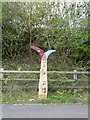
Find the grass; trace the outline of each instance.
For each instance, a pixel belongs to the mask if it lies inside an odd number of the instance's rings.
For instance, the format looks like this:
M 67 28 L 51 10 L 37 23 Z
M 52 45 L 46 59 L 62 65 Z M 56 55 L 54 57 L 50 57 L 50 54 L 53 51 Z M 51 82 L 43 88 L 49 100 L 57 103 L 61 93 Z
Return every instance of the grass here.
M 38 93 L 35 93 L 35 91 L 32 91 L 28 92 L 20 90 L 17 90 L 11 93 L 3 93 L 3 99 L 2 103 L 5 104 L 50 104 L 65 103 L 74 103 L 87 104 L 88 102 L 88 94 L 87 90 L 82 91 L 84 92 L 80 91 L 76 91 L 78 92 L 76 94 L 74 90 L 73 92 L 69 90 L 70 91 L 65 90 L 60 92 L 61 91 L 58 91 L 54 93 L 48 93 L 48 98 L 46 99 L 38 99 Z
M 67 82 L 72 76 L 63 75 L 55 74 L 56 73 L 48 75 L 48 79 L 56 79 L 52 81 L 52 80 L 48 82 L 50 84 L 48 84 L 49 86 L 48 99 L 44 99 L 40 100 L 38 98 L 38 94 L 36 89 L 37 89 L 38 81 L 34 82 L 35 81 L 13 81 L 13 78 L 23 78 L 38 79 L 39 76 L 34 74 L 12 74 L 10 73 L 6 74 L 5 72 L 4 76 L 5 78 L 12 79 L 11 82 L 9 79 L 8 81 L 6 80 L 2 82 L 3 89 L 3 93 L 2 98 L 3 98 L 2 102 L 0 98 L 0 102 L 4 104 L 49 104 L 66 103 L 74 103 L 87 104 L 88 102 L 88 90 L 82 89 L 80 89 L 80 86 L 87 86 L 88 84 L 88 82 L 84 81 L 83 82 L 79 80 L 80 81 L 70 82 L 72 81 Z M 40 68 L 40 63 L 37 64 L 39 65 L 34 64 L 34 61 L 31 62 L 28 58 L 28 63 L 26 60 L 24 64 L 23 60 L 22 63 L 20 58 L 20 61 L 16 60 L 17 61 L 13 60 L 14 61 L 7 60 L 3 61 L 3 68 L 7 70 L 8 69 L 13 70 L 17 70 L 19 67 L 22 70 L 39 70 Z M 79 86 L 79 89 L 66 89 L 68 85 L 69 86 L 72 87 Z M 88 79 L 87 76 L 85 76 L 79 75 L 78 77 L 83 80 L 83 79 L 87 80 Z M 48 68 L 51 68 L 47 70 L 57 70 L 52 66 L 49 62 Z M 34 85 L 36 87 L 34 90 L 31 88 L 30 87 Z M 67 81 L 65 82 L 60 82 L 59 79 L 62 80 Z M 23 88 L 21 89 L 18 88 L 22 85 Z M 62 85 L 65 89 L 67 90 L 63 90 Z M 60 67 L 59 71 L 61 69 Z

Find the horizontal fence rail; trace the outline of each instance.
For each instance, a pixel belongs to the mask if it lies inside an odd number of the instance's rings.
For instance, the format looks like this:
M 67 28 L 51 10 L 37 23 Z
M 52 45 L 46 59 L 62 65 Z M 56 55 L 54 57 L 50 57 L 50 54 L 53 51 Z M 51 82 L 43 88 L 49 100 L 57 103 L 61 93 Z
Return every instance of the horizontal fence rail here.
M 80 74 L 90 74 L 90 72 L 88 71 L 79 71 L 73 70 L 75 71 L 47 71 L 47 73 L 50 73 L 48 74 L 53 73 L 67 74 L 75 74 L 73 73 Z M 0 70 L 0 73 L 40 73 L 40 71 L 25 71 L 11 70 Z
M 72 79 L 68 79 L 60 78 L 61 79 L 57 78 L 59 79 L 52 78 L 54 79 L 48 78 L 48 81 L 53 81 L 58 80 L 58 82 L 60 82 L 64 84 L 65 83 L 66 84 L 70 82 L 71 83 L 79 82 L 83 84 L 79 86 L 72 86 L 72 84 L 70 87 L 70 84 L 66 86 L 60 85 L 62 86 L 54 85 L 54 87 L 59 88 L 57 87 L 68 89 L 69 88 L 76 89 L 80 88 L 79 89 L 87 88 L 87 90 L 89 86 L 88 85 L 88 79 L 79 79 L 78 75 L 84 75 L 89 76 L 90 72 L 88 71 L 80 71 L 74 70 L 72 71 L 47 71 L 48 74 L 54 74 L 52 75 L 57 74 L 64 75 L 64 74 L 68 75 L 68 74 L 72 75 Z M 38 78 L 37 78 L 33 77 L 35 78 L 30 78 L 30 76 L 27 78 L 22 76 L 22 78 L 17 78 L 16 79 L 17 74 L 24 74 L 22 75 L 29 74 L 40 74 L 40 71 L 27 71 L 13 70 L 4 70 L 3 68 L 1 69 L 0 70 L 0 78 L 1 82 L 3 79 L 4 81 L 7 80 L 23 81 L 33 81 L 37 82 L 35 81 L 39 82 L 39 75 Z M 8 74 L 12 73 L 10 74 L 16 74 L 16 76 L 14 76 L 10 78 L 4 76 L 5 74 L 9 75 Z M 85 84 L 82 83 L 85 82 Z M 39 84 L 35 85 L 38 86 L 38 85 Z M 79 85 L 79 83 L 77 84 Z
M 40 71 L 19 71 L 11 70 L 13 71 L 9 70 L 0 70 L 0 73 L 40 73 Z
M 78 74 L 84 74 L 89 75 L 90 73 L 89 71 L 80 71 L 74 70 L 72 71 L 47 71 L 48 74 L 56 74 L 54 73 L 63 74 L 73 74 L 73 79 L 75 80 L 79 78 L 77 78 Z M 0 80 L 11 80 L 7 78 L 3 78 L 3 73 L 27 73 L 34 74 L 38 74 L 41 72 L 39 71 L 27 71 L 13 70 L 4 70 L 2 67 L 0 70 Z M 17 79 L 14 78 L 13 80 L 35 80 L 33 81 L 37 80 L 39 79 L 22 79 L 18 78 L 20 79 L 16 78 Z M 50 80 L 50 79 L 49 78 L 49 80 Z M 62 80 L 61 79 L 61 81 L 62 81 Z

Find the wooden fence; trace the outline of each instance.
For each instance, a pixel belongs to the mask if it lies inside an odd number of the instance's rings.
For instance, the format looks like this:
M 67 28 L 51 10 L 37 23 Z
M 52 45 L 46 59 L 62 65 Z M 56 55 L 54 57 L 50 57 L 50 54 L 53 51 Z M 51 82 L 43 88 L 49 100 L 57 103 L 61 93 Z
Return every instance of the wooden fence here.
M 57 87 L 59 87 L 63 89 L 63 88 L 67 89 L 66 88 L 74 89 L 78 88 L 82 89 L 83 88 L 87 88 L 89 87 L 88 82 L 89 84 L 89 79 L 88 79 L 90 72 L 88 71 L 80 71 L 75 70 L 71 71 L 49 71 L 47 72 L 49 76 L 49 74 L 55 75 L 57 74 L 64 75 L 64 74 L 72 76 L 72 79 L 67 79 L 59 78 L 58 76 L 58 79 L 54 79 L 56 78 L 52 79 L 48 78 L 48 81 L 59 80 L 57 81 L 65 84 L 66 82 L 66 86 L 62 86 L 64 85 L 59 86 L 58 83 L 56 86 L 54 83 L 54 86 L 52 85 L 54 88 Z M 12 70 L 8 70 L 0 69 L 0 78 L 1 82 L 3 80 L 9 80 L 24 81 L 32 81 L 34 82 L 35 80 L 36 84 L 36 88 L 38 88 L 39 77 L 40 71 L 26 71 Z M 36 77 L 38 74 L 38 79 L 34 78 L 35 79 L 28 78 L 30 77 L 26 78 L 25 74 L 30 74 L 28 73 L 32 74 L 36 74 Z M 79 77 L 79 75 L 83 75 L 87 76 L 87 79 L 84 79 L 84 76 L 82 79 L 78 79 Z M 9 75 L 14 74 L 14 76 L 10 78 L 4 76 L 5 74 Z M 21 74 L 22 78 L 16 78 L 17 74 Z M 75 80 L 75 85 L 77 81 L 78 85 L 79 86 L 72 86 L 72 83 L 74 83 Z M 20 86 L 24 88 L 26 86 Z M 31 85 L 28 87 L 32 87 Z
M 46 73 L 51 74 L 57 74 L 55 73 L 62 74 L 72 74 L 73 75 L 73 79 L 76 80 L 78 79 L 78 74 L 84 74 L 89 75 L 90 73 L 89 71 L 80 71 L 75 70 L 71 71 L 49 71 Z M 3 78 L 3 74 L 6 73 L 24 73 L 22 74 L 27 73 L 34 74 L 38 74 L 41 72 L 39 71 L 26 71 L 12 70 L 4 70 L 2 67 L 0 70 L 0 80 L 5 80 L 5 78 Z M 13 79 L 16 80 L 32 80 L 32 79 Z M 38 79 L 34 79 L 33 80 L 37 80 Z

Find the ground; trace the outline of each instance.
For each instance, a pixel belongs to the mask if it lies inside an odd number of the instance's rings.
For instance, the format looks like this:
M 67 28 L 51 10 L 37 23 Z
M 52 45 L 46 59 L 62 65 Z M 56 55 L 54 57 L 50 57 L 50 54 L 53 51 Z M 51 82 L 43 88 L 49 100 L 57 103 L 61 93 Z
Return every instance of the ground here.
M 3 118 L 88 118 L 88 105 L 74 104 L 52 104 L 46 105 L 48 104 L 43 105 L 41 104 L 37 105 L 33 104 L 35 105 L 28 104 L 30 105 L 3 105 L 2 108 Z

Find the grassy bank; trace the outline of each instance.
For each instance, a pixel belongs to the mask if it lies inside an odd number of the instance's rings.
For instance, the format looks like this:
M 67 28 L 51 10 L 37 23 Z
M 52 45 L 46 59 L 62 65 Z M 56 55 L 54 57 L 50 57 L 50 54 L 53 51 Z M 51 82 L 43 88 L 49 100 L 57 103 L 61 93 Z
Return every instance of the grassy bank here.
M 17 81 L 13 80 L 14 78 L 18 79 L 19 78 L 36 79 L 39 79 L 39 73 L 38 75 L 34 74 L 16 74 L 6 73 L 2 75 L 4 76 L 3 77 L 7 79 L 11 79 L 11 82 L 10 80 L 6 80 L 2 82 L 2 90 L 3 104 L 44 104 L 69 103 L 77 103 L 84 104 L 88 103 L 88 90 L 85 88 L 80 88 L 83 87 L 87 87 L 88 85 L 88 76 L 86 75 L 78 75 L 78 79 L 75 81 L 73 81 L 72 76 L 73 75 L 69 75 L 53 74 L 49 74 L 47 78 L 52 80 L 47 83 L 49 83 L 48 86 L 49 89 L 48 94 L 48 98 L 46 99 L 39 100 L 38 97 L 38 81 Z M 11 60 L 7 60 L 3 61 L 3 68 L 7 70 L 19 70 L 17 69 L 24 70 L 40 70 L 40 63 L 35 63 L 28 60 L 24 61 L 18 61 Z M 50 65 L 49 63 L 49 70 L 53 71 L 54 70 L 60 70 L 60 68 L 58 69 L 56 69 L 52 67 L 55 65 Z M 57 66 L 55 67 L 57 68 Z M 68 68 L 67 70 L 69 70 Z
M 76 89 L 74 90 L 67 90 L 57 91 L 53 93 L 49 92 L 48 94 L 48 98 L 46 99 L 41 99 L 43 100 L 38 99 L 38 92 L 32 90 L 32 91 L 17 90 L 10 93 L 10 92 L 3 93 L 3 104 L 34 104 L 32 103 L 36 104 L 40 104 L 38 103 L 45 104 L 50 104 L 65 103 L 74 103 L 87 104 L 88 102 L 88 94 L 87 90 L 81 90 L 83 89 L 76 90 Z

